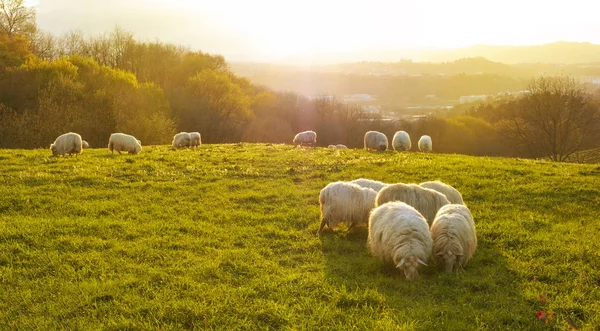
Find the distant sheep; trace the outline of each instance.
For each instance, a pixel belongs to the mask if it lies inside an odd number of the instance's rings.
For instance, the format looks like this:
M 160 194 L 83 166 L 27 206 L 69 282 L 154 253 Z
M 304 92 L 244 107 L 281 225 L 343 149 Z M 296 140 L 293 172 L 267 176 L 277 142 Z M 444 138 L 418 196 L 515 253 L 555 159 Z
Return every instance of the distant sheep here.
M 375 200 L 377 194 L 374 190 L 367 188 L 363 188 L 358 185 L 351 183 L 338 181 L 329 184 L 320 191 L 319 199 L 321 212 L 321 223 L 318 232 L 319 234 L 326 224 L 332 230 L 340 223 L 345 223 L 349 224 L 351 228 L 363 224 L 367 223 L 370 211 L 374 208 Z
M 388 146 L 388 140 L 385 134 L 375 131 L 369 131 L 365 133 L 364 140 L 364 148 L 370 150 L 374 150 L 385 151 Z
M 388 202 L 373 209 L 370 215 L 369 220 L 368 246 L 372 254 L 380 259 L 384 262 L 392 262 L 398 268 L 403 269 L 405 277 L 409 280 L 415 280 L 418 276 L 418 265 L 421 264 L 426 266 L 431 254 L 433 242 L 429 230 L 427 222 L 423 216 L 414 208 L 402 202 Z
M 437 191 L 445 195 L 451 204 L 464 204 L 462 196 L 458 190 L 451 186 L 442 182 L 438 181 L 430 181 L 419 184 L 419 186 Z
M 293 140 L 293 144 L 302 146 L 307 145 L 315 147 L 316 143 L 317 135 L 314 131 L 305 131 L 297 134 L 296 135 Z
M 459 204 L 450 204 L 444 206 L 439 210 L 431 227 L 431 235 L 434 243 L 433 250 L 433 255 L 439 265 L 444 267 L 445 272 L 451 272 L 459 267 L 463 266 L 472 258 L 477 246 L 477 240 L 475 226 L 470 212 L 466 206 Z
M 348 147 L 342 144 L 339 144 L 335 145 L 337 149 L 348 149 Z
M 172 146 L 175 148 L 190 147 L 191 145 L 192 138 L 190 134 L 186 132 L 180 132 L 175 135 L 172 142 Z
M 70 132 L 61 135 L 51 144 L 50 149 L 54 157 L 55 156 L 69 154 L 71 157 L 73 154 L 77 157 L 82 151 L 82 139 L 80 135 L 76 133 Z
M 411 142 L 410 137 L 408 133 L 404 131 L 397 131 L 394 135 L 393 137 L 392 146 L 394 150 L 399 151 L 407 151 L 411 149 Z
M 83 140 L 82 141 L 82 148 L 88 149 L 89 147 L 89 145 L 87 141 Z
M 387 184 L 379 181 L 361 178 L 353 180 L 350 182 L 366 188 L 370 188 L 378 192 L 383 188 L 389 185 Z
M 413 207 L 421 213 L 430 224 L 432 223 L 438 210 L 443 206 L 451 203 L 449 202 L 445 195 L 434 190 L 421 187 L 415 184 L 407 184 L 400 183 L 389 185 L 380 191 L 376 199 L 376 206 L 379 206 L 387 202 L 396 201 L 402 201 Z
M 190 134 L 189 132 L 191 139 L 191 147 L 199 147 L 201 144 L 201 136 L 199 132 L 191 132 Z
M 126 151 L 130 154 L 137 154 L 141 152 L 142 148 L 141 141 L 136 139 L 135 137 L 127 134 L 121 133 L 114 133 L 110 135 L 108 147 L 112 154 L 115 149 L 120 155 L 122 151 Z
M 427 135 L 423 135 L 419 140 L 418 143 L 418 147 L 420 151 L 427 152 L 431 152 L 432 150 L 432 142 L 431 137 Z
M 337 148 L 336 145 L 328 145 L 328 148 L 331 148 L 336 149 Z

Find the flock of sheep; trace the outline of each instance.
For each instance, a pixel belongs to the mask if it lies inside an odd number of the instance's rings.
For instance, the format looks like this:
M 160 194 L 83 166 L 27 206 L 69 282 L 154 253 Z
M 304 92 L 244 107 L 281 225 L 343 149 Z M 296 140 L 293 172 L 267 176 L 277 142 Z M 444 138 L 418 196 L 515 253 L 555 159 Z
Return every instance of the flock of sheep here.
M 383 151 L 387 150 L 389 145 L 387 136 L 381 132 L 375 131 L 369 131 L 365 133 L 364 140 L 364 149 Z M 392 141 L 392 146 L 395 151 L 406 151 L 410 150 L 412 146 L 409 134 L 404 131 L 397 131 L 394 135 Z M 294 138 L 293 141 L 293 145 L 310 146 L 315 146 L 317 135 L 314 131 L 306 131 L 298 133 Z M 431 137 L 427 135 L 420 136 L 418 143 L 419 151 L 428 152 L 432 151 L 432 141 Z M 335 145 L 331 144 L 327 148 L 347 149 L 346 145 L 340 144 Z
M 331 183 L 321 190 L 319 197 L 321 213 L 321 222 L 318 233 L 322 232 L 325 226 L 333 231 L 339 223 L 346 223 L 352 228 L 368 223 L 368 237 L 367 244 L 372 254 L 385 262 L 391 262 L 403 271 L 408 281 L 417 278 L 419 264 L 426 266 L 432 255 L 439 266 L 443 266 L 447 273 L 465 265 L 471 258 L 477 246 L 476 230 L 470 211 L 464 204 L 461 194 L 454 187 L 438 181 L 432 181 L 419 184 L 388 184 L 372 180 L 360 178 L 349 182 L 340 181 Z

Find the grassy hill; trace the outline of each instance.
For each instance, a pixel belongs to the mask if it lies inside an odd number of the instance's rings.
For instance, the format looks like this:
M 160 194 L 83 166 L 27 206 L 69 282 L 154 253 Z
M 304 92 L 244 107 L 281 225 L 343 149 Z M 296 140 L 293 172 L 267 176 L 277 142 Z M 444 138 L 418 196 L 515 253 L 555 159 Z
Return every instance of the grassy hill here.
M 112 155 L 105 149 L 86 150 L 79 158 L 51 158 L 49 150 L 0 150 L 0 328 L 5 329 L 206 329 L 271 329 L 476 330 L 566 330 L 569 317 L 583 330 L 597 330 L 600 323 L 600 221 L 600 166 L 594 165 L 559 164 L 527 160 L 412 153 L 373 153 L 361 150 L 295 149 L 288 145 L 204 145 L 198 150 L 171 151 L 167 146 L 148 146 L 139 156 Z M 366 251 L 366 228 L 350 232 L 345 229 L 316 236 L 319 220 L 318 193 L 327 182 L 367 177 L 388 182 L 416 182 L 439 179 L 459 188 L 474 217 L 480 244 L 471 263 L 460 273 L 443 274 L 431 263 L 415 282 L 409 282 L 391 265 L 382 264 Z M 537 311 L 552 311 L 555 315 L 546 326 L 536 318 Z

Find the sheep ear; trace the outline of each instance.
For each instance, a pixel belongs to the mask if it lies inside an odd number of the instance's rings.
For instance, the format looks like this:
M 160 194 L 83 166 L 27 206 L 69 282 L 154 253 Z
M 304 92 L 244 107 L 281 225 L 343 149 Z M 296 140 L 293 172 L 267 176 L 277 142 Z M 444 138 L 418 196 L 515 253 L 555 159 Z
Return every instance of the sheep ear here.
M 397 264 L 396 268 L 398 268 L 402 267 L 405 262 L 405 260 L 403 257 L 400 262 Z
M 425 266 L 429 266 L 427 264 L 420 259 L 418 259 L 417 262 Z

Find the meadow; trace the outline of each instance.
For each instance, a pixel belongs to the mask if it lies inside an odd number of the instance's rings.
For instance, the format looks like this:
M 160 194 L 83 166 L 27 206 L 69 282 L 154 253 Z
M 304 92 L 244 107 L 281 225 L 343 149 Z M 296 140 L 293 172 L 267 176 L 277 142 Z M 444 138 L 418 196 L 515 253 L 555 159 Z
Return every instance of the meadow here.
M 198 150 L 172 150 L 167 146 L 145 146 L 140 155 L 111 155 L 107 148 L 86 150 L 79 157 L 53 158 L 48 150 L 0 150 L 0 328 L 13 330 L 88 329 L 119 330 L 239 329 L 438 330 L 568 330 L 570 320 L 581 330 L 600 330 L 600 164 L 561 164 L 542 161 L 457 155 L 298 148 L 287 145 L 253 144 L 204 145 Z M 475 219 L 479 244 L 472 262 L 457 273 L 445 274 L 431 261 L 416 281 L 410 282 L 392 265 L 385 265 L 370 255 L 366 247 L 367 229 L 326 231 L 316 236 L 320 220 L 318 193 L 328 182 L 363 177 L 389 182 L 418 182 L 439 179 L 458 188 Z M 548 317 L 545 324 L 536 314 L 544 312 Z

